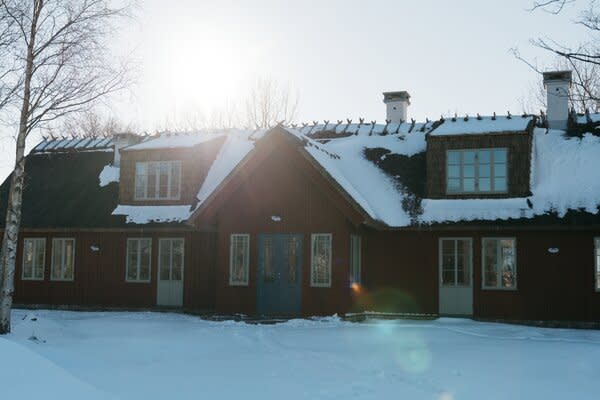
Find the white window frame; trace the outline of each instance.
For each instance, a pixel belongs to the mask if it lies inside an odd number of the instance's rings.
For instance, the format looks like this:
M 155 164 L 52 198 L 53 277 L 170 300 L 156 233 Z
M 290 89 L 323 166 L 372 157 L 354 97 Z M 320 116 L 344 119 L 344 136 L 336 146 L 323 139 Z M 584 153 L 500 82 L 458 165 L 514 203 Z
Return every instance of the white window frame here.
M 174 160 L 170 161 L 158 161 L 136 162 L 134 169 L 134 200 L 180 200 L 181 196 L 182 168 L 182 163 L 178 160 Z M 160 170 L 162 165 L 168 165 L 169 172 L 168 177 L 168 193 L 166 197 L 160 197 Z M 144 166 L 145 176 L 144 194 L 140 197 L 137 192 L 138 182 L 138 166 Z M 157 172 L 155 176 L 154 195 L 148 193 L 149 184 L 148 179 L 148 170 L 151 165 L 156 165 L 156 170 Z M 174 167 L 178 169 L 177 195 L 171 193 L 173 174 L 173 169 Z
M 162 238 L 159 238 L 158 249 L 157 275 L 157 281 L 167 281 L 160 278 L 161 267 L 162 255 L 162 248 L 161 243 L 165 241 L 173 242 L 177 241 L 181 241 L 182 245 L 182 254 L 181 279 L 176 281 L 177 282 L 181 281 L 182 282 L 184 281 L 185 265 L 185 238 L 181 237 L 166 237 Z M 173 243 L 170 247 L 169 268 L 170 273 L 168 281 L 172 281 L 173 249 Z
M 503 194 L 508 193 L 509 183 L 509 149 L 505 147 L 492 147 L 488 148 L 460 149 L 450 149 L 446 150 L 445 170 L 446 172 L 446 194 L 452 195 L 455 194 Z M 495 179 L 496 181 L 494 166 L 494 151 L 498 150 L 504 150 L 506 154 L 505 173 L 506 189 L 502 190 L 495 190 Z M 480 179 L 479 172 L 480 167 L 479 158 L 479 151 L 490 151 L 490 159 L 489 163 L 490 167 L 490 190 L 479 190 L 479 184 Z M 460 173 L 460 177 L 459 178 L 461 189 L 453 191 L 449 189 L 449 153 L 456 152 L 460 154 L 460 160 L 458 165 Z M 475 152 L 474 169 L 474 191 L 464 190 L 464 152 Z
M 350 274 L 350 284 L 356 284 L 360 285 L 362 283 L 361 278 L 362 244 L 362 239 L 360 235 L 352 234 L 350 238 Z
M 331 233 L 315 233 L 311 235 L 311 287 L 325 287 L 323 288 L 331 287 L 332 277 L 332 252 L 333 246 Z M 315 282 L 316 277 L 314 272 L 315 262 L 315 252 L 314 254 L 315 246 L 315 242 L 318 238 L 323 236 L 329 238 L 328 267 L 328 282 Z
M 151 282 L 152 260 L 152 238 L 143 237 L 141 238 L 128 238 L 126 246 L 126 262 L 125 277 L 125 281 L 131 283 L 147 283 Z M 146 280 L 139 279 L 140 275 L 141 265 L 141 250 L 140 243 L 143 241 L 149 241 L 150 245 L 150 256 L 148 268 L 149 268 L 148 279 Z M 138 242 L 137 252 L 136 279 L 130 279 L 129 276 L 130 261 L 129 256 L 129 250 L 130 242 Z
M 517 241 L 516 237 L 482 237 L 481 242 L 481 269 L 482 273 L 481 278 L 481 288 L 484 290 L 515 291 L 519 290 L 518 289 L 518 274 L 517 247 Z M 497 277 L 497 286 L 485 286 L 485 241 L 490 240 L 497 241 L 497 254 L 500 254 L 499 248 L 500 246 L 500 241 L 505 240 L 510 240 L 513 242 L 514 262 L 514 277 L 515 283 L 513 287 L 505 287 L 501 286 L 501 278 L 502 278 L 500 269 L 497 269 L 496 273 Z
M 594 248 L 595 269 L 594 274 L 594 282 L 595 290 L 596 292 L 600 292 L 600 287 L 598 283 L 598 282 L 600 275 L 600 237 L 595 237 L 594 240 L 595 245 Z
M 66 237 L 64 238 L 53 238 L 52 241 L 51 267 L 51 272 L 50 279 L 53 281 L 74 281 L 75 275 L 75 269 L 76 243 L 76 239 L 71 237 Z M 61 243 L 61 271 L 65 272 L 64 271 L 65 255 L 65 243 L 70 240 L 73 242 L 72 260 L 73 260 L 72 272 L 72 276 L 69 278 L 64 278 L 64 273 L 62 278 L 54 278 L 54 272 L 56 267 L 54 254 L 56 250 L 57 243 Z
M 230 235 L 229 268 L 229 286 L 249 286 L 249 277 L 250 273 L 249 269 L 250 247 L 250 234 L 234 233 Z M 245 280 L 233 280 L 234 274 L 233 275 L 234 264 L 234 247 L 235 239 L 239 238 L 244 239 L 243 245 L 245 254 L 243 266 L 245 270 Z
M 473 268 L 473 239 L 470 237 L 440 237 L 438 240 L 438 272 L 439 286 L 445 288 L 461 288 L 472 287 L 473 283 L 473 277 L 474 273 Z M 454 242 L 454 255 L 455 259 L 454 266 L 455 277 L 453 285 L 443 285 L 443 241 L 450 241 Z M 458 241 L 463 241 L 468 242 L 470 255 L 469 258 L 469 272 L 468 276 L 469 280 L 468 283 L 459 284 L 458 281 L 457 260 L 456 256 L 457 252 Z
M 45 276 L 46 252 L 46 238 L 39 238 L 31 237 L 29 238 L 24 238 L 23 242 L 22 263 L 22 270 L 21 279 L 24 280 L 39 281 L 43 281 Z M 32 276 L 30 277 L 25 277 L 25 261 L 26 263 L 25 255 L 26 243 L 30 241 L 33 242 L 33 251 Z M 44 259 L 42 267 L 42 277 L 35 277 L 35 272 L 37 265 L 36 263 L 37 259 L 37 252 L 40 243 L 42 244 Z

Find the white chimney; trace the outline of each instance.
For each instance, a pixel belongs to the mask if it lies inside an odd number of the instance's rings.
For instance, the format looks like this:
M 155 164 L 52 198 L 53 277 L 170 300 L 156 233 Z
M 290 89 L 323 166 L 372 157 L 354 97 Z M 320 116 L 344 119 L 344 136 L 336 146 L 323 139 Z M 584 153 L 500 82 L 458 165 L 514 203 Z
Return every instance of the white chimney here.
M 543 73 L 543 82 L 547 92 L 547 114 L 548 128 L 553 129 L 563 130 L 567 129 L 569 113 L 569 92 L 572 80 L 572 71 L 550 71 Z
M 121 159 L 120 150 L 123 148 L 130 145 L 138 143 L 142 140 L 141 136 L 131 133 L 117 133 L 113 135 L 114 151 L 113 166 L 118 167 L 120 166 L 120 157 Z
M 394 123 L 399 123 L 407 120 L 407 109 L 410 104 L 410 94 L 406 91 L 398 91 L 394 92 L 384 92 L 384 102 L 387 108 L 386 119 Z

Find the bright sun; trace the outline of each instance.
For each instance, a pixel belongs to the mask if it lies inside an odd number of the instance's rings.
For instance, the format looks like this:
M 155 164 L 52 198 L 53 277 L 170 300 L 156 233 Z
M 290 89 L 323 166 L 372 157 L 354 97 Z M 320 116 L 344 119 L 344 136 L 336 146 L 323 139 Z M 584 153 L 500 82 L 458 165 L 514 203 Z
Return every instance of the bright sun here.
M 151 62 L 147 63 L 145 80 L 153 86 L 147 96 L 152 96 L 155 104 L 159 101 L 163 113 L 168 110 L 168 113 L 175 116 L 198 111 L 206 115 L 224 107 L 225 103 L 234 103 L 238 101 L 240 94 L 245 92 L 254 76 L 253 64 L 256 54 L 255 50 L 223 35 L 216 38 L 199 38 L 195 35 L 179 32 L 154 42 L 155 48 L 151 53 Z

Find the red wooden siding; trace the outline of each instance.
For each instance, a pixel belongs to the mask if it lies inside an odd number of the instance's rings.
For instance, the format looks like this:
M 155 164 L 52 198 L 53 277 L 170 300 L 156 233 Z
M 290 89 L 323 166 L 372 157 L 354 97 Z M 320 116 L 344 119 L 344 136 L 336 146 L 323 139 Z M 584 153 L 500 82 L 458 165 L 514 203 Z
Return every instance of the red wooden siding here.
M 366 231 L 362 235 L 362 292 L 356 296 L 356 307 L 358 311 L 375 311 L 409 313 L 437 314 L 438 310 L 437 245 L 437 239 L 429 232 L 388 232 Z
M 70 305 L 131 308 L 156 306 L 156 285 L 158 258 L 158 239 L 164 237 L 181 237 L 185 239 L 184 272 L 184 308 L 196 310 L 211 310 L 214 306 L 214 255 L 215 235 L 211 233 L 203 233 L 187 231 L 176 231 L 146 232 L 137 230 L 129 232 L 32 232 L 25 232 L 20 235 L 15 280 L 15 304 Z M 152 238 L 151 281 L 147 283 L 125 282 L 127 238 L 146 237 Z M 76 238 L 74 280 L 66 282 L 50 280 L 52 247 L 52 239 L 69 237 Z M 45 276 L 43 281 L 21 280 L 23 238 L 42 237 L 46 238 Z M 99 251 L 92 251 L 91 246 L 99 247 Z
M 270 145 L 259 149 L 245 171 L 255 170 L 254 174 L 241 173 L 234 176 L 227 186 L 236 189 L 220 202 L 211 222 L 216 224 L 218 232 L 216 290 L 216 308 L 218 312 L 255 314 L 256 309 L 257 233 L 298 233 L 303 235 L 302 296 L 302 311 L 303 315 L 330 314 L 350 310 L 349 268 L 350 236 L 353 229 L 344 212 L 348 212 L 347 204 L 340 205 L 342 198 L 290 143 L 283 137 L 273 137 Z M 310 246 L 312 233 L 332 233 L 332 284 L 330 288 L 314 288 L 310 286 Z M 229 286 L 229 246 L 231 233 L 250 233 L 250 278 L 248 287 Z M 280 222 L 273 221 L 272 216 L 282 217 Z M 207 223 L 201 219 L 198 224 Z M 252 162 L 261 164 L 252 166 Z
M 441 231 L 365 232 L 363 236 L 363 279 L 364 293 L 357 303 L 359 307 L 376 311 L 438 313 L 438 242 L 440 237 L 468 237 L 472 239 L 473 249 L 473 265 L 474 317 L 488 319 L 527 320 L 555 320 L 588 321 L 600 319 L 600 292 L 596 292 L 594 286 L 594 237 L 600 236 L 599 231 L 512 231 L 508 230 L 484 232 L 485 231 Z M 511 237 L 516 239 L 517 260 L 517 290 L 482 289 L 482 241 L 484 237 Z M 558 248 L 559 252 L 555 254 L 548 252 L 548 248 Z

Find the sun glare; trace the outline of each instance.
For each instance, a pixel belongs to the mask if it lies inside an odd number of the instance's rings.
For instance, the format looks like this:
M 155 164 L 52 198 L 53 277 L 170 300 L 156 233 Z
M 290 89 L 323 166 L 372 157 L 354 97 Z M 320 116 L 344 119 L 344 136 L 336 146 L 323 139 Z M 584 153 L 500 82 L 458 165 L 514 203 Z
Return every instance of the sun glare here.
M 216 110 L 222 109 L 226 103 L 236 103 L 247 90 L 254 74 L 257 49 L 233 37 L 229 38 L 223 33 L 212 35 L 198 32 L 182 31 L 166 35 L 155 43 L 157 53 L 160 57 L 153 57 L 152 62 L 148 64 L 146 71 L 148 81 L 154 82 L 154 90 L 149 94 L 156 97 L 155 101 L 163 103 L 164 110 L 169 110 L 172 115 L 181 115 L 190 112 L 197 112 L 207 115 Z

